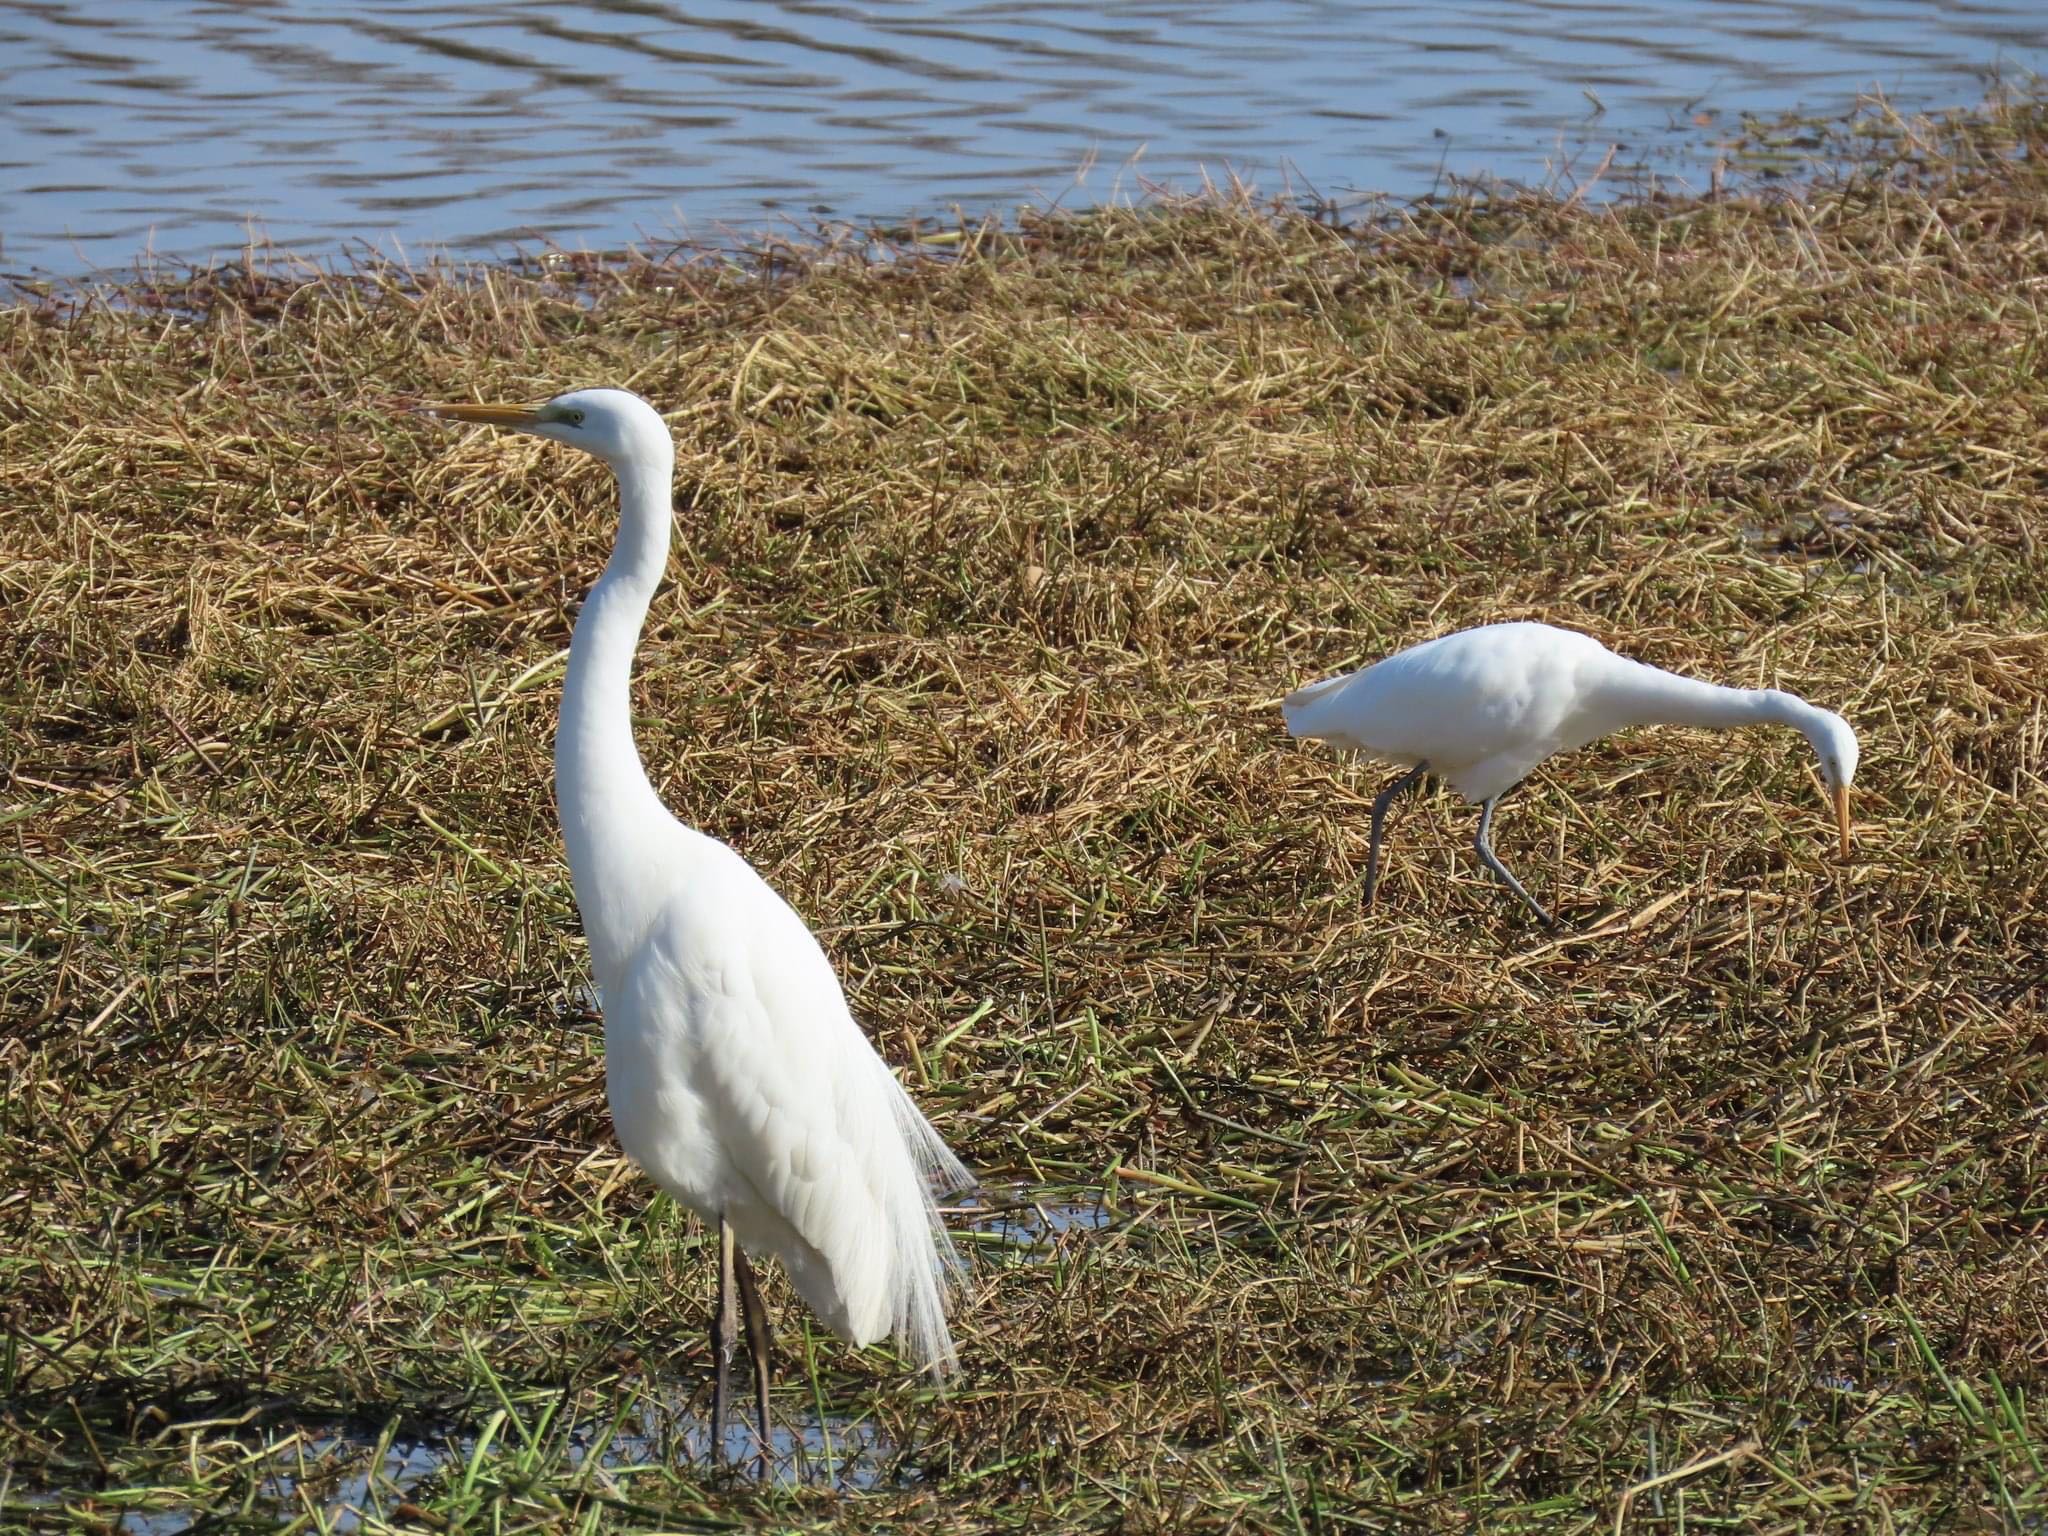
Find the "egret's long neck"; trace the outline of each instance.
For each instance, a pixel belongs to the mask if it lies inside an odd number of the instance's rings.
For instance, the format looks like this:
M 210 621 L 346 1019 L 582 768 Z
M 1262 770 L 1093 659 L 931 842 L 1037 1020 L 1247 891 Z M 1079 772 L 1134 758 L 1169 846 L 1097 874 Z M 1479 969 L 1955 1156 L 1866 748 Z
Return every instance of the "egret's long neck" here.
M 619 538 L 604 574 L 588 596 L 573 630 L 555 753 L 557 803 L 572 873 L 587 932 L 618 931 L 617 925 L 593 922 L 591 904 L 630 897 L 630 881 L 622 877 L 637 865 L 632 852 L 667 815 L 645 773 L 632 732 L 630 683 L 633 660 L 648 609 L 665 567 L 672 517 L 672 454 L 629 462 L 618 468 L 621 511 Z
M 1795 696 L 1781 691 L 1726 687 L 1680 676 L 1648 665 L 1617 657 L 1597 688 L 1598 707 L 1608 718 L 1608 730 L 1637 725 L 1665 724 L 1720 729 L 1756 724 L 1785 724 L 1805 731 L 1815 710 Z

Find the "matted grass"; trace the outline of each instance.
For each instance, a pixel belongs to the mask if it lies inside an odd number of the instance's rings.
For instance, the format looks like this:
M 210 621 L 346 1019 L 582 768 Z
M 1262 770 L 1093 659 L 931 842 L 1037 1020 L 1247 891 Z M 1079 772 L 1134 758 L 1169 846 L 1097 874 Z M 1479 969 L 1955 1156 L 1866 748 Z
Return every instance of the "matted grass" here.
M 1854 173 L 1804 196 L 1594 206 L 1536 193 L 1396 211 L 1344 228 L 1241 206 L 1175 205 L 966 230 L 872 263 L 847 247 L 506 270 L 227 271 L 25 296 L 0 313 L 1 903 L 0 1525 L 42 1530 L 723 1528 L 1118 1529 L 2040 1529 L 2048 1378 L 2048 925 L 2043 834 L 2048 116 L 2023 106 L 1929 127 L 1878 121 Z M 616 1154 L 550 793 L 552 707 L 575 604 L 608 552 L 612 489 L 591 462 L 542 444 L 434 427 L 401 408 L 417 396 L 530 397 L 607 380 L 667 406 L 680 440 L 680 542 L 641 653 L 640 742 L 668 803 L 748 855 L 819 929 L 877 1043 L 988 1186 L 957 1222 L 974 1254 L 958 1388 L 940 1400 L 887 1357 L 826 1339 L 771 1280 L 790 1350 L 775 1407 L 839 1475 L 760 1487 L 707 1466 L 704 1236 Z M 1524 615 L 1584 628 L 1645 659 L 1727 682 L 1782 684 L 1847 713 L 1864 737 L 1858 857 L 1840 864 L 1805 745 L 1790 734 L 1634 733 L 1546 767 L 1502 811 L 1502 853 L 1573 931 L 1537 931 L 1470 860 L 1471 810 L 1432 794 L 1397 815 L 1379 910 L 1358 910 L 1365 802 L 1383 778 L 1284 740 L 1273 703 L 1292 684 L 1458 626 Z

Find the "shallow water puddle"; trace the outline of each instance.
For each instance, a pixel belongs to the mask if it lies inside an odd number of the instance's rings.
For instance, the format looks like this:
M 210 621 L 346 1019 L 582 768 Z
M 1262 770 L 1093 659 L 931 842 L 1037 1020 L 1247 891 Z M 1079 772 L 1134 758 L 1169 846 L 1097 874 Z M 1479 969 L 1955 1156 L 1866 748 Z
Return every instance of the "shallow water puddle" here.
M 259 1431 L 252 1424 L 244 1435 L 209 1435 L 204 1442 L 208 1476 L 218 1478 L 216 1498 L 163 1505 L 156 1501 L 172 1490 L 139 1489 L 84 1491 L 15 1490 L 22 1503 L 56 1509 L 90 1506 L 92 1514 L 127 1536 L 175 1536 L 216 1519 L 227 1504 L 254 1516 L 286 1518 L 321 1510 L 321 1525 L 332 1533 L 359 1530 L 366 1512 L 385 1520 L 437 1471 L 455 1464 L 475 1445 L 473 1435 L 453 1444 L 399 1437 L 386 1446 L 382 1435 L 365 1433 L 360 1426 L 272 1424 Z M 219 1467 L 220 1453 L 236 1443 L 246 1448 L 242 1464 L 232 1469 Z M 261 1475 L 252 1491 L 237 1473 L 270 1461 L 279 1463 Z
M 1016 1191 L 1006 1196 L 995 1193 L 956 1202 L 949 1213 L 960 1219 L 953 1222 L 956 1237 L 978 1254 L 1029 1263 L 1050 1260 L 1062 1239 L 1070 1233 L 1086 1234 L 1107 1228 L 1117 1219 L 1098 1196 L 1054 1199 Z
M 550 1426 L 537 1406 L 525 1432 L 508 1417 L 401 1433 L 371 1420 L 298 1414 L 285 1404 L 251 1412 L 242 1423 L 207 1422 L 167 1427 L 155 1438 L 158 1445 L 189 1442 L 195 1488 L 156 1487 L 60 1492 L 15 1488 L 14 1499 L 53 1508 L 85 1505 L 133 1536 L 179 1536 L 234 1509 L 238 1516 L 312 1521 L 315 1528 L 347 1533 L 366 1523 L 440 1517 L 436 1502 L 466 1483 L 488 1500 L 498 1485 L 519 1485 L 534 1475 L 583 1484 L 599 1497 L 631 1503 L 636 1480 L 683 1468 L 701 1476 L 713 1471 L 708 1379 L 691 1374 L 643 1382 L 631 1395 L 612 1398 L 598 1414 L 588 1396 L 569 1427 Z M 779 1486 L 829 1487 L 849 1491 L 916 1484 L 924 1472 L 868 1414 L 805 1411 L 801 1375 L 785 1362 L 774 1407 L 770 1479 Z M 955 1202 L 946 1212 L 950 1229 L 977 1260 L 1030 1264 L 1050 1262 L 1070 1239 L 1081 1239 L 1124 1220 L 1096 1195 L 1070 1188 L 1060 1191 L 1000 1190 Z M 735 1476 L 751 1478 L 758 1449 L 745 1358 L 738 1361 L 722 1451 Z
M 614 1499 L 632 1500 L 635 1479 L 681 1466 L 703 1475 L 711 1471 L 706 1384 L 691 1381 L 641 1393 L 626 1410 L 580 1420 L 566 1432 L 550 1431 L 532 1448 L 509 1428 L 500 1427 L 479 1455 L 481 1431 L 471 1429 L 389 1436 L 358 1421 L 282 1420 L 221 1433 L 217 1424 L 201 1432 L 195 1459 L 216 1495 L 165 1505 L 171 1488 L 65 1492 L 15 1488 L 13 1499 L 53 1509 L 90 1504 L 95 1514 L 131 1536 L 176 1536 L 218 1519 L 229 1505 L 240 1515 L 282 1520 L 314 1517 L 315 1528 L 348 1533 L 373 1520 L 413 1519 L 446 1490 L 469 1481 L 486 1492 L 499 1481 L 523 1480 L 522 1463 L 585 1480 L 595 1493 Z M 865 1415 L 792 1413 L 790 1392 L 776 1405 L 770 1480 L 781 1487 L 828 1487 L 849 1491 L 915 1483 L 922 1475 L 878 1424 Z M 726 1456 L 737 1477 L 752 1478 L 757 1443 L 745 1392 L 723 1437 Z
M 821 1421 L 814 1413 L 793 1417 L 779 1404 L 773 1405 L 771 1480 L 779 1484 L 863 1489 L 918 1481 L 919 1470 L 902 1462 L 896 1443 L 871 1419 L 863 1415 L 827 1413 Z M 702 1410 L 709 1388 L 701 1383 L 686 1391 L 679 1388 L 664 1402 L 643 1401 L 633 1419 L 606 1447 L 602 1464 L 609 1471 L 679 1462 L 708 1465 L 712 1447 L 708 1416 Z M 734 1401 L 722 1442 L 728 1463 L 751 1472 L 758 1446 L 743 1369 L 735 1372 Z M 576 1453 L 577 1466 L 590 1450 L 587 1444 Z

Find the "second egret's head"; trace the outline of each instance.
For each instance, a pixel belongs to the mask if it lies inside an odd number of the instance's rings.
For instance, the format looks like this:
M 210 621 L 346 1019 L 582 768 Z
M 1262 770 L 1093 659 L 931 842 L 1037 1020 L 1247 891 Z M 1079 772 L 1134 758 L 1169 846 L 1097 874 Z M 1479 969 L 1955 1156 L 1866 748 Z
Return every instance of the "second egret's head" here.
M 537 405 L 445 403 L 420 406 L 422 412 L 446 419 L 492 425 L 565 443 L 601 458 L 617 472 L 632 466 L 651 466 L 673 462 L 673 438 L 659 413 L 647 402 L 629 391 L 606 386 L 570 391 Z
M 1846 719 L 1830 711 L 1816 708 L 1812 727 L 1807 733 L 1819 759 L 1822 780 L 1834 800 L 1843 857 L 1848 857 L 1851 851 L 1850 791 L 1859 758 L 1859 741 Z

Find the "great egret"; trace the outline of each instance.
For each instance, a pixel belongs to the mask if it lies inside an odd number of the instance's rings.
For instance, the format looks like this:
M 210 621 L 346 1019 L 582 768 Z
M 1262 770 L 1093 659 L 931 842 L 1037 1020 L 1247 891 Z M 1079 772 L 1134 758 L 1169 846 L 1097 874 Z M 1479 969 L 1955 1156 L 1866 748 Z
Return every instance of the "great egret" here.
M 631 729 L 630 675 L 638 639 L 669 552 L 674 445 L 662 416 L 635 394 L 598 387 L 564 394 L 539 405 L 441 404 L 420 407 L 436 417 L 498 426 L 568 444 L 603 459 L 618 480 L 621 524 L 613 553 L 574 625 L 555 748 L 556 797 L 574 888 L 602 998 L 608 1099 L 621 1145 L 658 1186 L 719 1230 L 719 1302 L 711 1333 L 715 1362 L 711 1442 L 723 1456 L 728 1367 L 735 1345 L 735 1277 L 753 1359 L 762 1475 L 769 1460 L 770 1329 L 746 1252 L 779 1257 L 799 1294 L 836 1333 L 862 1347 L 891 1332 L 915 1362 L 941 1376 L 957 1365 L 945 1315 L 960 1262 L 939 1221 L 933 1195 L 973 1183 L 855 1024 L 832 966 L 804 922 L 734 850 L 672 817 L 647 779 Z
M 1284 698 L 1282 711 L 1290 736 L 1320 740 L 1410 769 L 1376 798 L 1372 808 L 1364 904 L 1373 904 L 1384 819 L 1396 795 L 1429 773 L 1483 807 L 1474 847 L 1483 861 L 1546 925 L 1555 922 L 1498 859 L 1489 841 L 1497 800 L 1548 757 L 1633 725 L 1668 724 L 1715 728 L 1774 723 L 1800 730 L 1817 752 L 1822 779 L 1832 795 L 1844 858 L 1851 850 L 1850 788 L 1858 758 L 1858 740 L 1843 718 L 1784 691 L 1731 688 L 1704 683 L 1619 656 L 1590 636 L 1540 623 L 1512 622 L 1473 628 L 1421 643 L 1360 670 L 1304 686 Z

